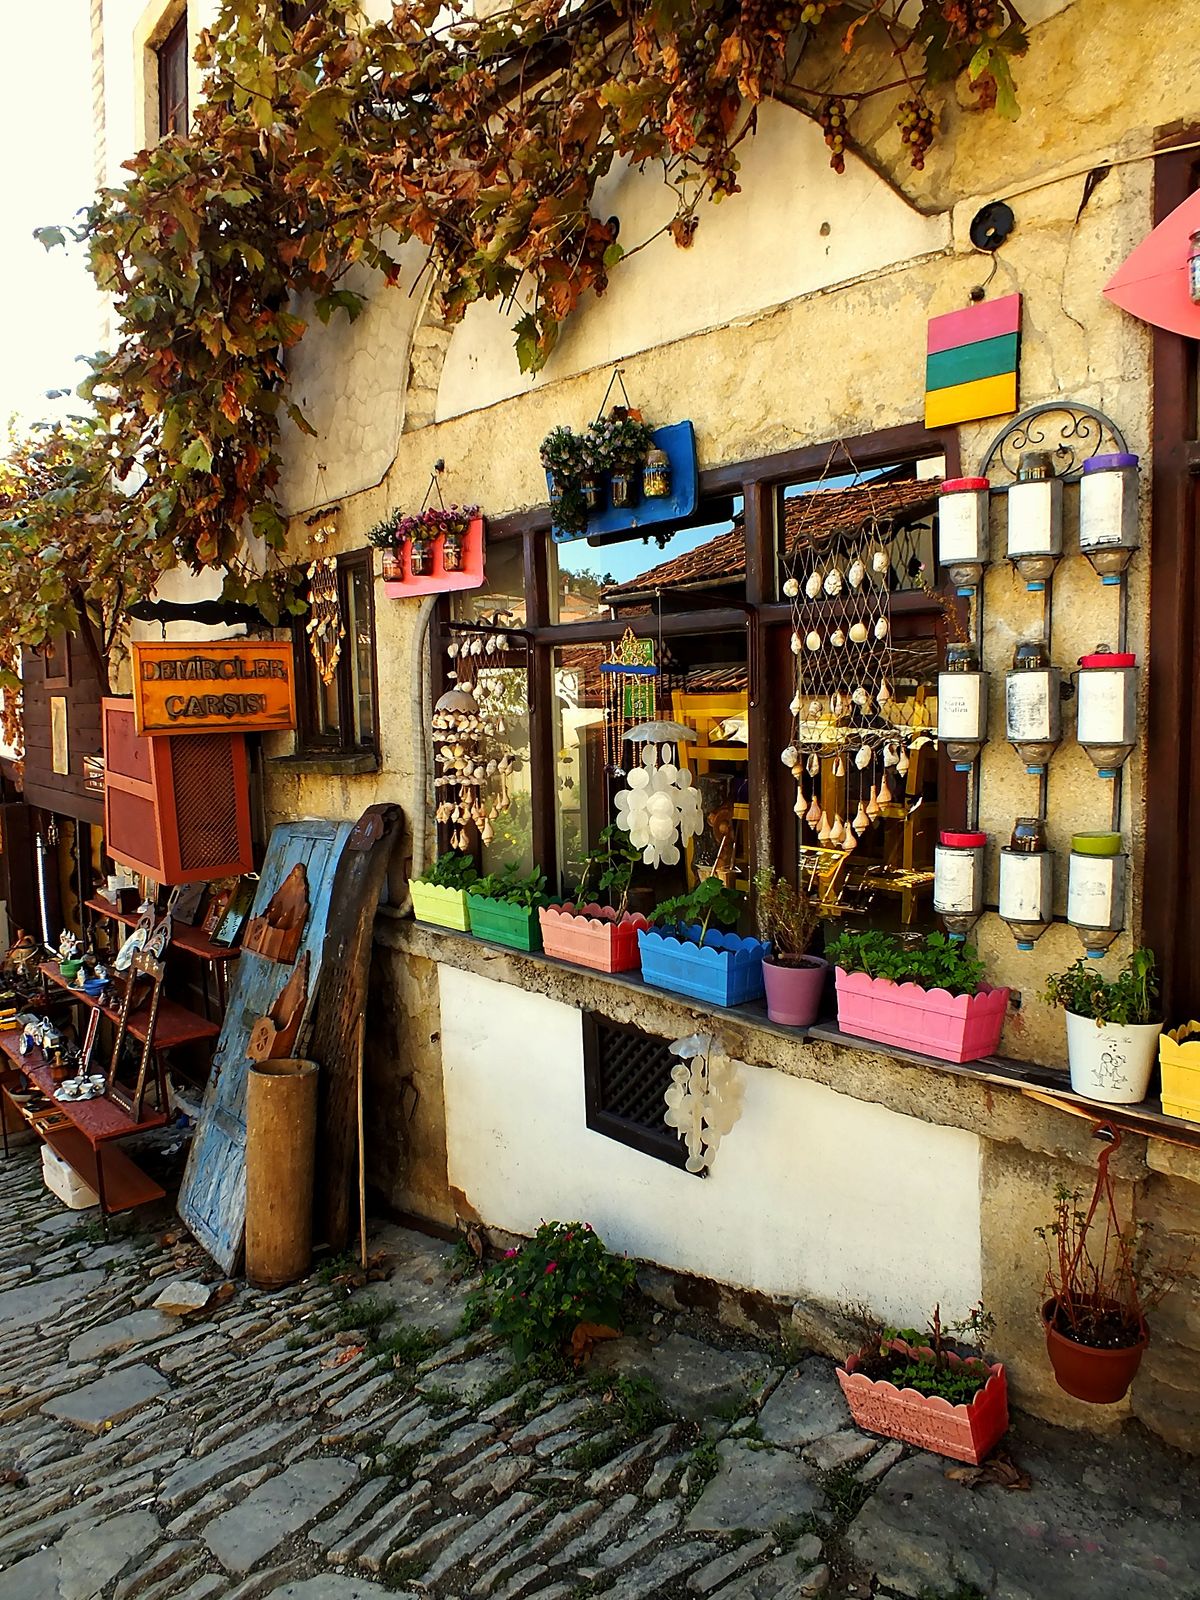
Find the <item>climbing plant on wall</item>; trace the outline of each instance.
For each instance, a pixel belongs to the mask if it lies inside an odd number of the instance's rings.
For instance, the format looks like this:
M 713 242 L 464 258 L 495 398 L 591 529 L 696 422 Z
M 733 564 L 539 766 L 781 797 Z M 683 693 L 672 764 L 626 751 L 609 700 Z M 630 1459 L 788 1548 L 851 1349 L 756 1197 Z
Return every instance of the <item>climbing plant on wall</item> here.
M 930 85 L 964 73 L 985 109 L 1016 115 L 1010 61 L 1027 43 L 1011 0 L 526 0 L 475 9 L 462 0 L 404 0 L 386 22 L 368 23 L 352 0 L 326 0 L 293 31 L 278 0 L 224 0 L 197 56 L 207 73 L 193 129 L 136 156 L 124 186 L 104 191 L 72 232 L 86 246 L 97 283 L 113 297 L 120 337 L 84 385 L 112 437 L 108 456 L 119 477 L 141 467 L 156 486 L 155 526 L 185 563 L 227 569 L 226 593 L 278 609 L 281 571 L 247 559 L 246 530 L 277 551 L 286 531 L 276 503 L 281 415 L 308 426 L 287 392 L 286 353 L 303 335 L 307 315 L 357 317 L 364 303 L 345 276 L 357 264 L 377 269 L 389 284 L 400 281 L 399 244 L 423 243 L 444 314 L 453 321 L 480 298 L 515 305 L 514 337 L 522 368 L 540 368 L 586 292 L 602 293 L 621 259 L 648 241 L 623 238 L 596 187 L 620 161 L 657 173 L 674 198 L 667 230 L 681 248 L 691 244 L 704 203 L 737 191 L 740 147 L 756 130 L 758 105 L 773 97 L 818 120 L 840 171 L 857 107 L 888 94 L 912 165 L 921 166 L 937 125 Z M 853 58 L 853 87 L 839 87 L 840 64 Z M 62 242 L 64 230 L 44 229 L 45 243 Z

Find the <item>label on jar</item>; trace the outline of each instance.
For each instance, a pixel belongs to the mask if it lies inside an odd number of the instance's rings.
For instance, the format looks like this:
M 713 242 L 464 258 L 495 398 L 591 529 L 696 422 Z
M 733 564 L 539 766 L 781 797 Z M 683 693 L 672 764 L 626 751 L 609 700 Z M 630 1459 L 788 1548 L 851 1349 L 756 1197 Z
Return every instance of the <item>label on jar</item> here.
M 1127 696 L 1125 670 L 1082 669 L 1078 678 L 1078 697 L 1077 738 L 1081 744 L 1124 744 L 1134 739 L 1132 692 Z
M 940 497 L 938 507 L 938 538 L 939 558 L 943 565 L 965 561 L 975 562 L 986 559 L 986 523 L 988 491 L 962 491 Z
M 1125 473 L 1117 469 L 1087 474 L 1080 480 L 1080 549 L 1099 548 L 1120 544 L 1123 527 L 1125 485 Z
M 1054 514 L 1057 485 L 1055 479 L 1013 484 L 1008 491 L 1008 524 L 1007 547 L 1009 556 L 1047 554 L 1058 554 L 1061 549 L 1061 528 L 1057 526 Z
M 982 849 L 977 847 L 960 848 L 938 845 L 935 850 L 934 910 L 940 913 L 978 913 L 982 908 Z
M 943 673 L 938 676 L 938 731 L 940 739 L 979 739 L 986 733 L 986 713 L 982 695 L 983 675 L 978 673 Z
M 1014 742 L 1045 741 L 1057 736 L 1057 730 L 1052 721 L 1051 674 L 1037 669 L 1009 672 L 1006 682 L 1006 718 L 1007 738 Z
M 1120 914 L 1124 877 L 1124 858 L 1120 856 L 1098 857 L 1071 853 L 1069 864 L 1067 918 L 1070 923 L 1087 928 L 1106 929 L 1120 928 L 1122 919 Z
M 1039 923 L 1049 919 L 1051 869 L 1049 853 L 1024 854 L 1007 850 L 1001 850 L 1000 865 L 999 914 L 1006 920 Z

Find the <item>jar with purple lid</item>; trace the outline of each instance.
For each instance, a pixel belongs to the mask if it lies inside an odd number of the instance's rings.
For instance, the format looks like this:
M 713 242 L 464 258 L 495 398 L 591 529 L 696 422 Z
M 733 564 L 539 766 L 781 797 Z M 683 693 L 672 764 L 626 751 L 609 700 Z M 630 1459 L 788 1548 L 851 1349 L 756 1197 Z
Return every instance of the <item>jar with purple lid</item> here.
M 1083 461 L 1080 485 L 1080 546 L 1105 584 L 1116 584 L 1139 543 L 1139 457 L 1133 453 L 1120 452 L 1093 456 Z

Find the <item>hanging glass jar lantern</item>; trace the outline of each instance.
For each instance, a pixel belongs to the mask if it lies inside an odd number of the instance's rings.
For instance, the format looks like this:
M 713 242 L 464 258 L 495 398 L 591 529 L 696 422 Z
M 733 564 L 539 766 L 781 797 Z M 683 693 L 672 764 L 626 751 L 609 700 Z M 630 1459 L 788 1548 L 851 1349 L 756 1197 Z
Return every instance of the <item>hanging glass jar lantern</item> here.
M 381 575 L 384 581 L 395 582 L 401 582 L 404 578 L 404 565 L 402 549 L 390 545 L 382 551 Z
M 410 572 L 413 577 L 431 575 L 434 570 L 434 542 L 429 538 L 412 538 L 410 545 Z
M 444 572 L 457 572 L 461 570 L 465 543 L 465 533 L 457 531 L 449 531 L 444 534 L 442 541 L 442 563 Z
M 1097 832 L 1074 834 L 1069 864 L 1067 919 L 1077 930 L 1088 957 L 1099 957 L 1111 945 L 1123 927 L 1126 877 L 1126 857 L 1121 851 L 1121 836 L 1117 833 Z
M 586 508 L 589 514 L 604 509 L 605 499 L 603 482 L 595 473 L 589 472 L 580 479 L 580 489 L 583 496 Z
M 642 474 L 642 489 L 644 497 L 649 499 L 670 497 L 671 489 L 671 467 L 668 454 L 655 444 L 650 449 L 647 455 Z
M 933 906 L 952 938 L 964 939 L 979 918 L 983 910 L 985 833 L 942 831 L 935 853 Z
M 1113 779 L 1136 745 L 1136 656 L 1132 653 L 1114 652 L 1102 644 L 1095 652 L 1079 659 L 1077 739 L 1098 769 L 1101 777 Z
M 1007 550 L 1009 558 L 1024 578 L 1029 591 L 1043 591 L 1062 553 L 1062 480 L 1055 475 L 1052 456 L 1048 453 L 1035 451 L 1022 454 L 1016 480 L 1007 490 Z
M 1029 773 L 1041 775 L 1062 737 L 1061 691 L 1061 672 L 1050 664 L 1048 647 L 1042 641 L 1024 641 L 1014 650 L 1013 669 L 1006 674 L 1006 737 L 1021 756 Z
M 1008 923 L 1020 950 L 1030 951 L 1052 920 L 1053 868 L 1042 819 L 1034 817 L 1017 818 L 1010 843 L 1000 851 L 999 914 Z
M 988 701 L 986 672 L 980 669 L 978 652 L 972 644 L 955 644 L 947 647 L 945 668 L 938 676 L 938 738 L 958 771 L 966 771 L 975 763 L 987 738 Z
M 961 594 L 969 594 L 979 586 L 989 553 L 989 521 L 990 487 L 986 476 L 946 480 L 940 485 L 938 509 L 938 558 Z
M 638 468 L 629 469 L 619 468 L 610 472 L 609 487 L 611 504 L 616 508 L 624 508 L 636 505 L 640 497 L 642 478 L 642 469 Z
M 1139 543 L 1139 457 L 1134 454 L 1121 452 L 1090 457 L 1083 462 L 1080 484 L 1080 547 L 1106 585 L 1115 585 Z

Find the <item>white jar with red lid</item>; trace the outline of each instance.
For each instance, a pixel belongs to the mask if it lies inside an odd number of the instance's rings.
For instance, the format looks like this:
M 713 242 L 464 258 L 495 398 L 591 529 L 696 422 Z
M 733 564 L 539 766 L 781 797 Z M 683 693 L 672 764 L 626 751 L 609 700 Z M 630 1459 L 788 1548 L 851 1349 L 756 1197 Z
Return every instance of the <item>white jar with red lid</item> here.
M 1080 658 L 1077 680 L 1078 705 L 1077 722 L 1077 741 L 1087 752 L 1103 778 L 1113 778 L 1135 747 L 1137 735 L 1136 709 L 1137 689 L 1136 657 L 1133 653 L 1115 652 L 1101 645 L 1096 651 Z
M 933 906 L 952 936 L 964 937 L 982 913 L 984 886 L 984 859 L 987 833 L 943 830 L 935 850 Z
M 938 516 L 938 562 L 946 568 L 961 593 L 969 593 L 978 587 L 989 556 L 989 521 L 990 487 L 987 477 L 967 477 L 942 481 L 939 491 Z

